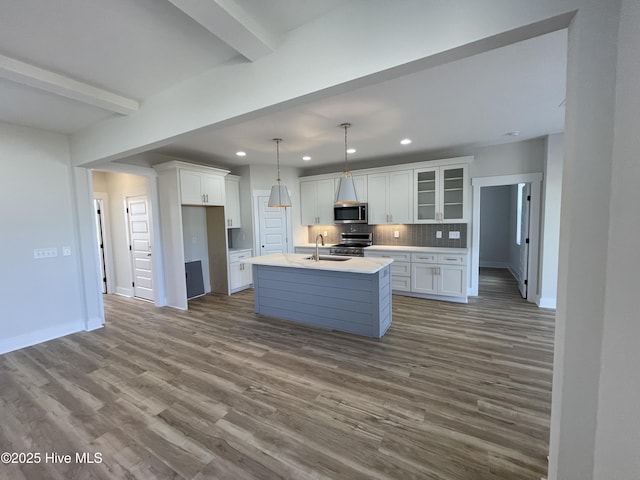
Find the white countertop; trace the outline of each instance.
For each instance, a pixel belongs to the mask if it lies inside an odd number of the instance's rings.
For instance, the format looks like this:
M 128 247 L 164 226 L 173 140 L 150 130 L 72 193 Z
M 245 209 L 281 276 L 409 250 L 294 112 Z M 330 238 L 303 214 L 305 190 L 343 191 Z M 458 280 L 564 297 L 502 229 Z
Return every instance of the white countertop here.
M 321 260 L 317 262 L 308 259 L 308 254 L 275 253 L 268 255 L 248 258 L 243 262 L 258 265 L 311 269 L 353 273 L 372 274 L 377 272 L 387 265 L 393 262 L 393 259 L 385 258 L 351 257 L 345 261 L 339 261 Z

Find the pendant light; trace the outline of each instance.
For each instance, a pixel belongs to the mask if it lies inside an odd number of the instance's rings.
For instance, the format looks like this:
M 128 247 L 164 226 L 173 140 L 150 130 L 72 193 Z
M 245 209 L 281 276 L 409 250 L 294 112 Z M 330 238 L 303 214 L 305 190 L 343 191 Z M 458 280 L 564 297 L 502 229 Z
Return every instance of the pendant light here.
M 277 168 L 277 179 L 271 188 L 271 191 L 268 203 L 268 207 L 279 207 L 284 208 L 292 206 L 289 194 L 287 188 L 280 178 L 279 155 L 279 143 L 283 140 L 279 138 L 272 139 L 276 142 Z
M 351 173 L 348 169 L 347 158 L 347 129 L 352 125 L 349 123 L 344 123 L 339 126 L 344 128 L 345 137 L 345 161 L 344 170 L 341 175 L 335 197 L 335 204 L 354 204 L 358 203 L 354 181 Z

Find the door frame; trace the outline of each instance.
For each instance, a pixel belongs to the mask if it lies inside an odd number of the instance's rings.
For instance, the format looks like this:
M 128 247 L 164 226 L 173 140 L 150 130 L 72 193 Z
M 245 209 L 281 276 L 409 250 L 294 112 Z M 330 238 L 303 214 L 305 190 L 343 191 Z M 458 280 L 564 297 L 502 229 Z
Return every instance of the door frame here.
M 471 256 L 468 295 L 473 296 L 478 296 L 479 270 L 480 217 L 481 187 L 502 186 L 523 183 L 529 183 L 531 187 L 531 194 L 529 226 L 529 239 L 528 278 L 527 301 L 539 304 L 539 287 L 538 283 L 539 271 L 540 219 L 542 195 L 541 197 L 543 173 L 532 173 L 530 174 L 521 174 L 472 178 L 473 197 L 472 206 L 473 211 L 471 229 Z
M 104 257 L 107 294 L 115 294 L 115 285 L 113 273 L 114 269 L 113 262 L 113 255 L 111 241 L 109 206 L 108 194 L 105 192 L 93 192 L 93 196 L 94 200 L 100 200 L 102 203 L 101 218 L 102 216 L 103 251 Z
M 260 244 L 260 212 L 258 198 L 263 196 L 270 197 L 270 190 L 253 190 L 252 193 L 253 225 L 254 237 L 254 255 L 259 256 L 261 251 Z M 286 247 L 286 253 L 293 253 L 293 246 L 291 214 L 291 208 L 285 208 L 285 219 L 286 223 L 285 232 L 288 241 Z

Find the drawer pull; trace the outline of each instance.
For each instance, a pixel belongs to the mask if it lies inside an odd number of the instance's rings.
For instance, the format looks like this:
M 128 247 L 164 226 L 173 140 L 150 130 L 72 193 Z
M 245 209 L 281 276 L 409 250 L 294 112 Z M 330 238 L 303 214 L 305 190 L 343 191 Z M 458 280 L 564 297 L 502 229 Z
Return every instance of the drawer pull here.
M 457 261 L 460 259 L 456 258 L 445 258 L 445 260 L 450 261 Z

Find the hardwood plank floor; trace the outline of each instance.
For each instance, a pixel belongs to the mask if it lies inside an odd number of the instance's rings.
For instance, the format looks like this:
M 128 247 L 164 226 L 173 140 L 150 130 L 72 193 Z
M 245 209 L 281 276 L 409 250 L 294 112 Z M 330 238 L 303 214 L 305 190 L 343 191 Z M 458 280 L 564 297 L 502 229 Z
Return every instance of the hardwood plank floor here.
M 0 479 L 109 479 L 113 478 L 240 479 L 350 479 L 537 480 L 546 473 L 551 393 L 554 311 L 539 309 L 521 299 L 514 280 L 502 270 L 481 270 L 480 296 L 465 305 L 393 296 L 393 325 L 382 340 L 314 329 L 254 315 L 252 290 L 229 296 L 209 295 L 190 302 L 190 312 L 181 312 L 122 297 L 105 297 L 107 324 L 102 330 L 77 334 L 0 356 L 0 452 L 102 453 L 102 463 L 38 464 L 0 466 Z

